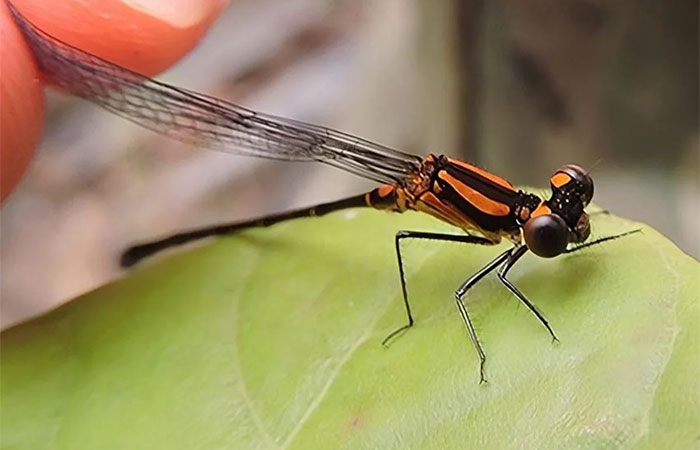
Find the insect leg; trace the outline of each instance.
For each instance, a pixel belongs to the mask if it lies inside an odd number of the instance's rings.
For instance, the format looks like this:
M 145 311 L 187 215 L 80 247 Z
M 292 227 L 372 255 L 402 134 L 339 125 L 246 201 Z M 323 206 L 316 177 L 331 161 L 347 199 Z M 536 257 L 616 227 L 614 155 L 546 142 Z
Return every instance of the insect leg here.
M 483 245 L 490 245 L 495 244 L 490 240 L 483 237 L 467 235 L 457 235 L 440 233 L 400 230 L 395 237 L 395 246 L 397 258 L 400 279 L 404 304 L 408 319 L 408 323 L 400 327 L 393 331 L 382 341 L 382 345 L 387 345 L 389 341 L 412 326 L 414 322 L 408 298 L 407 286 L 401 250 L 401 241 L 405 239 L 418 239 L 456 242 Z
M 480 359 L 480 382 L 485 383 L 484 368 L 486 357 L 482 347 L 477 336 L 463 299 L 467 291 L 485 276 L 504 262 L 515 248 L 511 248 L 503 252 L 464 282 L 455 293 L 455 299 L 457 306 L 464 321 L 470 337 Z
M 633 234 L 642 232 L 642 228 L 633 230 L 613 235 L 600 238 L 584 243 L 573 246 L 563 252 L 566 253 L 573 253 L 581 250 L 585 248 L 600 244 L 609 241 L 613 240 Z
M 558 339 L 553 331 L 544 315 L 538 310 L 536 306 L 507 279 L 506 276 L 511 267 L 528 251 L 527 247 L 523 245 L 524 246 L 515 247 L 505 262 L 500 268 L 498 272 L 498 277 L 502 284 L 516 296 L 538 319 L 547 330 L 548 330 L 554 341 L 558 341 Z

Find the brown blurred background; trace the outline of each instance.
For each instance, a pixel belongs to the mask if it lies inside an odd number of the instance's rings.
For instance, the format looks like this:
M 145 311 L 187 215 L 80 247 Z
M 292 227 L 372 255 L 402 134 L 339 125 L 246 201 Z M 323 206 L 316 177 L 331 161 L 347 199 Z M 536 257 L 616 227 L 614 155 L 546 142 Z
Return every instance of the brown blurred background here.
M 573 162 L 593 168 L 597 203 L 615 213 L 651 224 L 696 258 L 700 256 L 700 168 L 698 128 L 698 2 L 642 0 L 423 1 L 417 0 L 235 0 L 197 49 L 160 79 L 238 102 L 263 111 L 331 126 L 413 153 L 441 152 L 471 160 L 517 183 L 545 187 L 550 174 L 562 164 Z M 1 212 L 1 323 L 4 328 L 122 275 L 116 263 L 121 250 L 130 243 L 188 227 L 253 216 L 357 193 L 372 186 L 363 180 L 318 165 L 288 164 L 242 158 L 191 148 L 150 133 L 82 101 L 55 94 L 50 96 L 50 110 L 42 147 L 18 190 L 11 197 Z

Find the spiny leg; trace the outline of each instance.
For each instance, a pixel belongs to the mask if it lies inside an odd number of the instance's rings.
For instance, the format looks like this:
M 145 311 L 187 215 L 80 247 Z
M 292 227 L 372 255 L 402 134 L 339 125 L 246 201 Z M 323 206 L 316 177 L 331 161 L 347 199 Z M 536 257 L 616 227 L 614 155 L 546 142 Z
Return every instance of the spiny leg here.
M 553 339 L 553 341 L 558 341 L 558 339 L 550 326 L 548 321 L 542 313 L 538 310 L 534 304 L 527 299 L 525 295 L 518 290 L 506 277 L 507 274 L 510 269 L 528 250 L 527 246 L 521 245 L 523 246 L 515 247 L 505 262 L 500 268 L 497 274 L 499 279 L 505 287 L 517 297 L 538 319 L 549 332 Z
M 391 339 L 411 327 L 414 323 L 408 298 L 407 287 L 403 262 L 403 258 L 401 252 L 401 241 L 404 239 L 418 239 L 444 241 L 465 243 L 483 245 L 494 245 L 492 241 L 483 237 L 467 235 L 457 235 L 440 233 L 400 230 L 395 237 L 395 246 L 403 298 L 404 304 L 408 319 L 408 323 L 391 332 L 381 343 L 386 346 Z
M 567 254 L 576 252 L 586 248 L 623 237 L 633 234 L 637 233 L 642 232 L 642 228 L 633 230 L 617 234 L 596 239 L 592 241 L 580 244 L 573 246 L 563 252 Z
M 484 369 L 486 358 L 485 353 L 479 341 L 465 304 L 464 305 L 463 298 L 471 287 L 472 287 L 485 276 L 503 263 L 510 255 L 515 247 L 503 252 L 464 282 L 455 293 L 455 298 L 457 306 L 464 321 L 469 335 L 480 359 L 480 383 L 485 382 Z

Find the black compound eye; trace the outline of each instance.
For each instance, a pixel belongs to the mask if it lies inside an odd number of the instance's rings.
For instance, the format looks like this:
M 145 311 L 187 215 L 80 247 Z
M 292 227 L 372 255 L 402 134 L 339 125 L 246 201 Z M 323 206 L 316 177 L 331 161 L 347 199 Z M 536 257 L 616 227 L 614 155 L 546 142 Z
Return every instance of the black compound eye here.
M 524 237 L 527 247 L 538 256 L 548 258 L 556 256 L 562 253 L 567 248 L 569 231 L 566 224 L 562 218 L 555 214 L 548 214 L 535 217 L 527 221 L 524 227 Z
M 570 164 L 559 169 L 550 179 L 551 186 L 553 190 L 558 189 L 565 189 L 569 190 L 580 198 L 584 206 L 588 205 L 593 196 L 594 190 L 594 186 L 593 181 L 588 172 L 581 167 L 576 165 Z

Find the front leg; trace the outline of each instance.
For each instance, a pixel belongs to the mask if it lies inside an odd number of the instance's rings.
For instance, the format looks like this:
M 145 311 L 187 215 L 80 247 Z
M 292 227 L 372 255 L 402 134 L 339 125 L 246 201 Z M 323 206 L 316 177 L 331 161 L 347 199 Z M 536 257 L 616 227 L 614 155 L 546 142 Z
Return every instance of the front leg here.
M 502 284 L 522 302 L 538 319 L 548 331 L 554 341 L 559 341 L 546 318 L 528 298 L 514 285 L 506 277 L 508 272 L 512 267 L 528 250 L 526 246 L 521 246 L 515 248 L 501 267 L 498 272 L 498 277 Z

